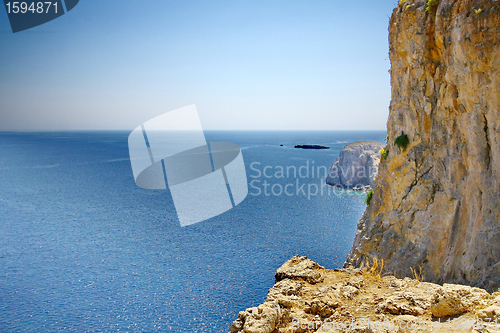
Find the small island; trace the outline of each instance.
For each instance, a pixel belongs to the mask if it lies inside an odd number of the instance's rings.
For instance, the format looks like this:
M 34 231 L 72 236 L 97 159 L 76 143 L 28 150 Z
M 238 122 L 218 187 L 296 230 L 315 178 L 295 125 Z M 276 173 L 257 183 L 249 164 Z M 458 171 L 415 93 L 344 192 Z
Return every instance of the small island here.
M 330 149 L 330 147 L 323 146 L 319 145 L 295 145 L 294 148 L 309 149 Z

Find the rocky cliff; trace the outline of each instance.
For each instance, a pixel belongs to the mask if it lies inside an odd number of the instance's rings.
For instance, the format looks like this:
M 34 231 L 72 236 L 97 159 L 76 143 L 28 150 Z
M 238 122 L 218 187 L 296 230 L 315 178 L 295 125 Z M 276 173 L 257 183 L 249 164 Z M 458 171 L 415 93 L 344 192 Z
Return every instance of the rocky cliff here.
M 373 187 L 375 175 L 377 174 L 381 156 L 379 151 L 384 147 L 381 143 L 374 141 L 362 141 L 349 144 L 342 149 L 337 160 L 332 165 L 326 180 L 327 184 L 340 187 L 344 189 L 349 188 L 362 188 L 365 186 Z
M 389 27 L 392 97 L 388 122 L 389 144 L 389 155 L 381 162 L 371 203 L 359 223 L 356 238 L 347 263 L 358 265 L 367 258 L 376 257 L 385 260 L 385 269 L 398 276 L 411 276 L 411 268 L 421 267 L 426 281 L 462 283 L 479 286 L 491 290 L 500 286 L 500 3 L 496 0 L 401 0 L 393 12 Z M 410 144 L 404 149 L 394 145 L 395 139 L 403 133 L 407 135 Z
M 380 276 L 380 270 L 376 265 L 366 266 L 361 269 L 328 270 L 306 257 L 294 256 L 276 271 L 276 284 L 270 289 L 264 304 L 239 312 L 238 317 L 232 324 L 229 331 L 233 333 L 305 333 L 309 332 L 326 333 L 380 333 L 431 332 L 442 333 L 475 332 L 498 332 L 500 327 L 500 293 L 490 294 L 482 289 L 466 286 L 446 284 L 442 286 L 409 278 L 398 279 L 393 276 Z

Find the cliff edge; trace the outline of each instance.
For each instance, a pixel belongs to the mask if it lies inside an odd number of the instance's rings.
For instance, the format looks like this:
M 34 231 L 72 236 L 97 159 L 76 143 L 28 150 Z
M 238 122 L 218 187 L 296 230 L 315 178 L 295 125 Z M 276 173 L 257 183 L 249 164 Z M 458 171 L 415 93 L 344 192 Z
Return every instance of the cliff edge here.
M 377 263 L 358 269 L 349 268 L 338 270 L 328 270 L 306 257 L 294 256 L 276 271 L 276 284 L 270 289 L 265 302 L 257 307 L 250 308 L 240 312 L 228 331 L 232 333 L 305 333 L 309 332 L 326 333 L 359 333 L 363 332 L 378 333 L 433 332 L 439 333 L 478 332 L 498 332 L 500 327 L 500 293 L 490 294 L 482 289 L 466 286 L 447 284 L 442 286 L 409 278 L 398 279 L 393 276 L 381 276 Z
M 390 153 L 381 162 L 371 202 L 359 223 L 354 243 L 346 263 L 358 266 L 368 258 L 376 257 L 385 261 L 385 270 L 399 277 L 411 276 L 411 269 L 421 267 L 424 280 L 440 283 L 449 282 L 473 285 L 491 290 L 500 287 L 500 54 L 500 2 L 493 0 L 401 0 L 393 12 L 389 27 L 392 97 L 388 122 L 389 143 L 387 149 Z M 407 135 L 409 145 L 405 148 L 396 145 L 395 140 L 403 133 Z

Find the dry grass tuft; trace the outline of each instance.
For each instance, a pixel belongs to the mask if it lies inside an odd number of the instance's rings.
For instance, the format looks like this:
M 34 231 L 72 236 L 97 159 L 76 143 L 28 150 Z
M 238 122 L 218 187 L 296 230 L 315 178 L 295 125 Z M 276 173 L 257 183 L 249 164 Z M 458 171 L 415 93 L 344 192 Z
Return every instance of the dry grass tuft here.
M 370 265 L 370 261 L 368 258 L 362 265 L 362 272 L 364 277 L 372 277 L 376 279 L 377 280 L 381 280 L 381 275 L 384 265 L 384 261 L 383 259 L 380 261 L 375 257 Z
M 418 272 L 411 267 L 410 268 L 411 271 L 414 279 L 415 280 L 418 282 L 417 284 L 424 281 L 423 280 L 422 268 L 423 267 L 419 266 L 419 272 Z

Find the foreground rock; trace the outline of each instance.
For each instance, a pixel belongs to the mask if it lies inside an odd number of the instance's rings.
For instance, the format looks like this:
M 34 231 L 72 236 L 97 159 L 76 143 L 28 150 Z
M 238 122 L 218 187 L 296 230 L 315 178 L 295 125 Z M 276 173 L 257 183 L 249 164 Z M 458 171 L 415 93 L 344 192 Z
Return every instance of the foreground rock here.
M 393 276 L 380 277 L 378 269 L 356 269 L 328 270 L 306 257 L 294 256 L 276 271 L 276 283 L 270 290 L 264 303 L 256 307 L 241 311 L 229 330 L 233 333 L 239 332 L 246 333 L 300 333 L 311 332 L 326 333 L 349 332 L 384 333 L 409 332 L 499 332 L 495 320 L 500 319 L 500 297 L 496 298 L 484 290 L 467 286 L 447 284 L 442 286 L 437 284 L 422 282 L 410 278 L 398 279 Z
M 380 151 L 385 145 L 374 141 L 363 141 L 349 144 L 342 149 L 336 162 L 332 164 L 330 171 L 326 179 L 326 183 L 330 185 L 339 187 L 343 189 L 365 189 L 373 186 L 375 177 L 378 171 L 381 156 Z
M 392 97 L 388 121 L 389 155 L 381 162 L 371 203 L 358 225 L 358 230 L 348 263 L 358 266 L 367 258 L 376 257 L 385 259 L 387 269 L 399 277 L 411 276 L 411 268 L 422 267 L 425 280 L 440 283 L 447 282 L 474 285 L 492 291 L 500 287 L 500 102 L 499 96 L 500 68 L 500 2 L 491 0 L 435 0 L 402 0 L 393 12 L 389 27 Z M 408 136 L 409 146 L 401 150 L 394 142 L 403 132 Z

